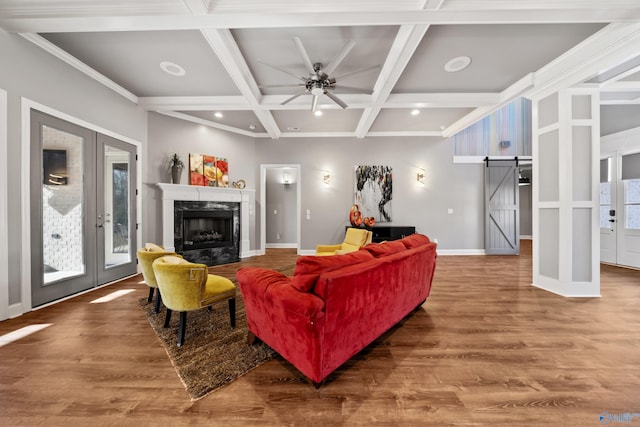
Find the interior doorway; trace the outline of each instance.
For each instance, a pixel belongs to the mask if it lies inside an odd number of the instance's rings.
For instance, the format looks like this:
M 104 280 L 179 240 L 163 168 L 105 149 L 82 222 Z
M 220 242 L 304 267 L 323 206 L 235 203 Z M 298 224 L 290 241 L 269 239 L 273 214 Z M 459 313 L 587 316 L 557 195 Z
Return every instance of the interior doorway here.
M 135 146 L 75 124 L 32 109 L 30 113 L 30 210 L 30 241 L 31 305 L 35 307 L 136 273 L 136 190 L 137 174 Z
M 299 164 L 266 164 L 260 166 L 260 212 L 261 224 L 260 228 L 262 253 L 268 248 L 296 248 L 299 254 L 300 248 L 301 210 L 301 173 Z

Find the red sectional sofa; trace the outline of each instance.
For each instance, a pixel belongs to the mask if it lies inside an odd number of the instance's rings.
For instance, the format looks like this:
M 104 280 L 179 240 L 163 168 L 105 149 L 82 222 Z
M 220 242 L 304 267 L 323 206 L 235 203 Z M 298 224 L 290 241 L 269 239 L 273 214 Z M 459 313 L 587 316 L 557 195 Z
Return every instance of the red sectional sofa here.
M 327 257 L 301 256 L 297 260 L 293 278 L 275 271 L 253 267 L 240 268 L 237 273 L 238 285 L 243 296 L 251 339 L 255 336 L 271 347 L 318 386 L 328 375 L 422 304 L 429 295 L 436 262 L 436 245 L 423 235 L 415 234 L 401 240 L 370 244 L 355 252 Z

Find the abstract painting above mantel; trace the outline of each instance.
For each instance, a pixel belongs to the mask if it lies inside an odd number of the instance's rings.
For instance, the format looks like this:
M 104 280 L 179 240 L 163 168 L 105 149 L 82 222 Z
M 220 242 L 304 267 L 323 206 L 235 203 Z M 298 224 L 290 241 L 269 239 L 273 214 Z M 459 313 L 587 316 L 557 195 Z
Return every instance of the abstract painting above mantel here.
M 355 166 L 355 203 L 358 205 L 363 217 L 373 217 L 376 223 L 391 222 L 392 178 L 392 168 L 389 166 L 361 166 Z
M 208 155 L 189 153 L 189 185 L 217 187 L 229 187 L 228 168 L 228 162 L 226 158 L 218 157 Z

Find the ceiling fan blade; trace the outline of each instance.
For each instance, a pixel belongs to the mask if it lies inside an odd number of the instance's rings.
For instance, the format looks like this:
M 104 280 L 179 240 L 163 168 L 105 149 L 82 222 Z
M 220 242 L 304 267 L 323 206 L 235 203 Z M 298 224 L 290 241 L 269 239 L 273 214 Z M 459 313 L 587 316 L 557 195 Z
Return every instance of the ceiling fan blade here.
M 260 63 L 271 68 L 289 75 L 297 79 L 304 81 L 307 79 L 303 77 L 295 74 L 291 72 L 273 65 L 261 61 L 257 61 Z
M 307 93 L 307 91 L 305 90 L 299 92 L 282 102 L 281 103 L 280 105 L 284 105 L 303 95 Z
M 302 43 L 301 39 L 297 37 L 293 37 L 294 42 L 296 45 L 303 59 L 304 64 L 310 74 L 314 74 L 315 72 L 313 65 Z
M 334 94 L 329 91 L 325 91 L 324 93 L 332 100 L 342 108 L 345 109 L 349 106 L 348 105 L 338 97 Z
M 334 78 L 337 80 L 339 80 L 349 76 L 370 71 L 381 68 L 381 65 L 376 65 L 374 66 L 368 67 L 354 71 L 343 74 Z
M 332 74 L 339 65 L 345 58 L 350 51 L 355 45 L 355 42 L 352 40 L 348 40 L 346 43 L 336 55 L 330 62 L 322 71 L 328 75 L 332 75 Z
M 368 89 L 352 87 L 350 86 L 338 85 L 333 87 L 335 90 L 347 92 L 351 93 L 364 94 L 372 94 L 372 90 Z
M 311 111 L 315 113 L 316 109 L 317 109 L 318 99 L 319 98 L 317 94 L 316 96 L 314 93 L 311 106 Z

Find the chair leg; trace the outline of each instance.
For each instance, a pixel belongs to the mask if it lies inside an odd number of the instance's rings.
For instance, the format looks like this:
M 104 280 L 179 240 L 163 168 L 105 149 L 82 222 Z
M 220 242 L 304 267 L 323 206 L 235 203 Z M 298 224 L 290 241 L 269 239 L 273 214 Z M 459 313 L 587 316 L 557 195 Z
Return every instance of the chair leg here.
M 166 328 L 170 327 L 169 326 L 172 312 L 173 311 L 168 308 L 166 310 L 166 314 L 164 323 L 163 327 Z
M 149 287 L 149 293 L 147 303 L 151 303 L 152 302 L 155 288 L 151 287 Z
M 236 324 L 236 315 L 235 302 L 235 298 L 230 298 L 228 301 L 229 312 L 230 318 L 230 324 L 232 329 L 234 329 Z
M 162 300 L 160 291 L 158 290 L 156 297 L 156 299 L 153 313 L 156 314 L 159 312 L 161 300 Z
M 187 314 L 186 310 L 182 312 L 180 312 L 180 323 L 178 332 L 178 336 L 177 347 L 181 347 L 184 341 L 185 334 L 186 330 Z

